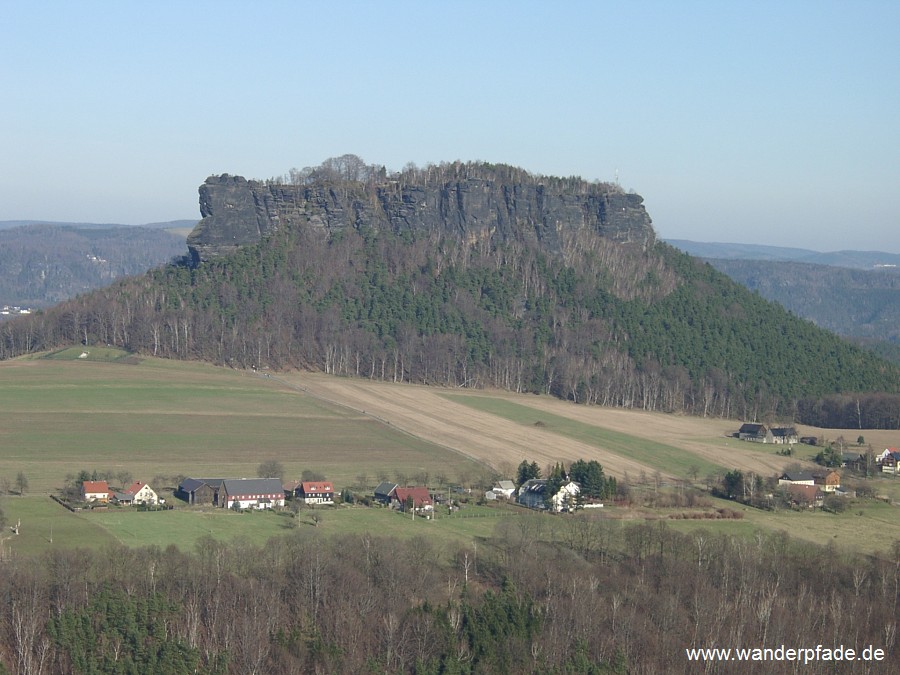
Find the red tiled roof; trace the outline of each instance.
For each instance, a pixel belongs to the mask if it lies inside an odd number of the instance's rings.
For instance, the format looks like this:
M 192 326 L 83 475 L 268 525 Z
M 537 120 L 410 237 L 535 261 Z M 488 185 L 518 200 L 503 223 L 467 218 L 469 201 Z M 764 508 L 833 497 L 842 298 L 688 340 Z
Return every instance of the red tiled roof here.
M 396 499 L 405 504 L 410 495 L 413 499 L 414 506 L 419 507 L 426 505 L 432 504 L 432 500 L 426 487 L 410 487 L 404 488 L 398 487 L 394 492 Z
M 140 491 L 147 483 L 136 481 L 130 486 L 124 490 L 124 493 L 133 495 Z
M 104 480 L 102 481 L 83 481 L 83 493 L 108 493 L 109 489 L 108 482 Z
M 333 483 L 322 481 L 316 482 L 302 482 L 301 485 L 302 492 L 305 494 L 311 493 L 334 492 Z
M 798 484 L 793 484 L 788 486 L 789 492 L 793 498 L 799 501 L 807 501 L 812 502 L 819 496 L 820 490 L 817 486 L 804 485 Z

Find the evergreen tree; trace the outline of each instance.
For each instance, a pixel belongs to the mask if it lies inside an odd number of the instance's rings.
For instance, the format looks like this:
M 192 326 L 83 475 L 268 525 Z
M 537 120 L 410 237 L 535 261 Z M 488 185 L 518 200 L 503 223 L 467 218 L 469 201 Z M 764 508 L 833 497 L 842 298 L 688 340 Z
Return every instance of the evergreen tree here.
M 579 484 L 582 498 L 594 498 L 598 499 L 607 497 L 615 491 L 614 483 L 611 492 L 608 483 L 601 465 L 595 460 L 586 461 L 579 460 L 570 465 L 569 478 Z
M 544 494 L 544 500 L 547 508 L 554 509 L 553 499 L 559 492 L 562 486 L 566 484 L 568 480 L 568 476 L 562 463 L 557 462 L 548 476 Z
M 532 479 L 540 478 L 540 470 L 536 462 L 528 463 L 527 460 L 523 460 L 518 467 L 517 472 L 516 485 L 519 487 L 529 480 Z

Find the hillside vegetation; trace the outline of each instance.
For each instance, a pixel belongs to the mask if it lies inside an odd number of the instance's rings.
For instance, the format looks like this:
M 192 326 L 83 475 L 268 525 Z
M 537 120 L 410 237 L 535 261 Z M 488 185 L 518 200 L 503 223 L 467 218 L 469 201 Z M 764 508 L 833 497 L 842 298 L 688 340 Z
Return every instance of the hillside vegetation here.
M 845 337 L 877 339 L 900 345 L 900 272 L 895 268 L 872 270 L 854 270 L 814 264 L 715 259 L 709 261 L 714 267 L 761 296 L 779 303 L 793 313 Z
M 299 469 L 323 470 L 340 487 L 374 483 L 378 471 L 424 471 L 430 484 L 448 479 L 481 487 L 494 476 L 473 474 L 474 459 L 503 463 L 502 448 L 514 447 L 514 461 L 542 448 L 548 458 L 601 457 L 625 462 L 630 445 L 640 461 L 672 462 L 668 449 L 734 466 L 739 462 L 785 461 L 750 444 L 724 445 L 733 422 L 572 404 L 546 396 L 452 390 L 304 373 L 280 376 L 151 358 L 141 361 L 111 348 L 73 348 L 39 359 L 17 359 L 0 364 L 0 479 L 24 471 L 29 491 L 2 497 L 0 521 L 21 525 L 21 533 L 0 532 L 0 624 L 0 673 L 148 672 L 229 674 L 299 672 L 480 673 L 696 673 L 699 663 L 687 659 L 684 648 L 828 645 L 882 650 L 864 666 L 871 673 L 894 673 L 900 559 L 896 507 L 861 499 L 842 515 L 785 509 L 772 514 L 740 506 L 744 519 L 726 520 L 669 520 L 665 512 L 715 511 L 708 506 L 645 509 L 611 505 L 592 513 L 549 515 L 511 506 L 466 506 L 454 515 L 412 519 L 384 508 L 348 505 L 314 511 L 251 513 L 179 505 L 172 511 L 141 511 L 129 506 L 73 513 L 46 497 L 71 473 L 94 470 L 141 479 L 157 471 L 152 483 L 169 499 L 172 476 L 183 471 L 252 475 L 261 460 L 278 459 L 292 477 Z M 798 662 L 747 661 L 740 673 L 795 673 Z M 829 673 L 858 673 L 861 661 L 828 662 Z M 797 597 L 817 621 L 797 621 Z M 876 444 L 888 434 L 866 431 Z
M 154 267 L 168 263 L 187 252 L 184 237 L 164 230 L 145 227 L 81 227 L 50 224 L 33 224 L 0 230 L 0 305 L 14 305 L 33 308 L 45 308 L 85 292 L 108 285 L 118 278 L 142 273 Z
M 60 305 L 40 315 L 9 323 L 1 335 L 0 358 L 74 342 L 112 344 L 139 353 L 263 369 L 310 369 L 332 374 L 468 388 L 497 387 L 516 392 L 540 392 L 581 403 L 749 419 L 803 418 L 804 411 L 835 411 L 842 427 L 851 412 L 859 426 L 898 428 L 900 370 L 753 294 L 714 269 L 655 240 L 637 198 L 625 201 L 617 187 L 571 179 L 548 179 L 508 167 L 478 164 L 456 164 L 386 176 L 357 168 L 352 175 L 324 169 L 300 174 L 295 185 L 227 183 L 273 199 L 266 207 L 268 234 L 229 253 L 219 253 L 194 267 L 168 267 Z M 191 237 L 195 245 L 211 239 L 212 214 Z M 609 205 L 622 203 L 627 217 L 620 224 L 610 214 Z

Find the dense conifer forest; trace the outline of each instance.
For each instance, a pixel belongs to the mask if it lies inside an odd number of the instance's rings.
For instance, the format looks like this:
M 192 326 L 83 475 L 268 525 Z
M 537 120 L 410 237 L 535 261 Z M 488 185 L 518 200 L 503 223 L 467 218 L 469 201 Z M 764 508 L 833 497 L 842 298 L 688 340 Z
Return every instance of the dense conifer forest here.
M 240 368 L 303 368 L 341 375 L 459 387 L 499 387 L 518 392 L 541 392 L 582 403 L 758 420 L 791 419 L 829 426 L 846 426 L 846 409 L 835 401 L 849 401 L 854 427 L 900 428 L 900 370 L 748 291 L 708 265 L 657 241 L 644 246 L 618 242 L 594 232 L 559 230 L 563 246 L 553 251 L 539 241 L 511 234 L 477 238 L 445 230 L 356 226 L 325 230 L 296 217 L 257 242 L 205 263 L 169 266 L 72 300 L 32 317 L 6 323 L 0 332 L 0 359 L 70 343 L 111 344 L 140 353 L 171 358 L 198 359 Z M 298 195 L 320 180 L 349 199 L 369 199 L 371 175 L 365 180 L 306 172 L 298 180 Z M 564 196 L 605 189 L 573 178 L 543 181 Z M 526 180 L 522 171 L 477 164 L 479 180 Z M 413 184 L 439 179 L 429 168 L 396 176 Z M 475 171 L 456 165 L 454 175 Z

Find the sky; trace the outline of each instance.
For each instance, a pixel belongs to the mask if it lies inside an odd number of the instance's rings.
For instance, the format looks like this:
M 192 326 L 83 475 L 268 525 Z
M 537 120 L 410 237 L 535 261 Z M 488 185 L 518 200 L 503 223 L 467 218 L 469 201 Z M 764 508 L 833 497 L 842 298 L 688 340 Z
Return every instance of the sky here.
M 614 181 L 642 195 L 659 237 L 833 250 L 900 250 L 900 1 L 756 0 L 575 2 L 464 0 L 399 2 L 297 1 L 19 2 L 0 0 L 0 219 L 139 224 L 200 217 L 197 189 L 207 176 L 225 173 L 266 180 L 349 152 L 392 170 L 456 160 L 481 160 L 518 166 L 535 173 Z

